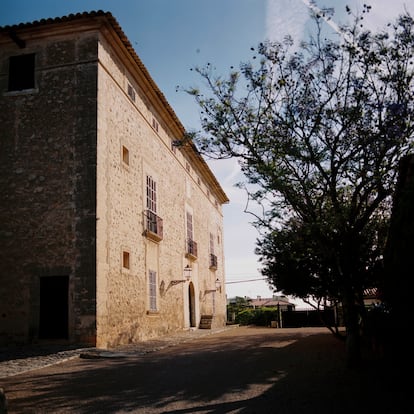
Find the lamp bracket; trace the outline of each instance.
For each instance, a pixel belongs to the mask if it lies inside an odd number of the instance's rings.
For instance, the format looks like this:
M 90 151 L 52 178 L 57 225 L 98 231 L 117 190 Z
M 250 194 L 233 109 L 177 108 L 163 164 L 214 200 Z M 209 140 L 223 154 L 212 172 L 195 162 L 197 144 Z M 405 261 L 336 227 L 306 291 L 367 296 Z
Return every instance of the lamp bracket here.
M 173 286 L 174 286 L 181 283 L 187 282 L 187 280 L 185 279 L 181 280 L 174 280 L 170 281 L 170 285 Z

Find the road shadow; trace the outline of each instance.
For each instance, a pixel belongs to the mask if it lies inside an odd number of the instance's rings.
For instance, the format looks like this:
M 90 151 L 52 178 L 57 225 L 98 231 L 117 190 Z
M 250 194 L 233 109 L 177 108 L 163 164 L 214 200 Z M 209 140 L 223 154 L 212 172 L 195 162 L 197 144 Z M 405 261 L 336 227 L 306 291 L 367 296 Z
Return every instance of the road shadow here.
M 407 397 L 405 391 L 397 386 L 387 370 L 383 370 L 378 360 L 368 360 L 357 370 L 350 370 L 346 368 L 343 342 L 339 341 L 328 332 L 309 334 L 302 330 L 248 329 L 244 328 L 180 344 L 148 355 L 96 360 L 75 360 L 37 371 L 3 380 L 1 386 L 5 389 L 9 402 L 9 413 L 74 413 L 85 414 L 134 412 L 151 414 L 224 413 L 331 413 L 335 414 L 365 411 L 380 413 L 403 413 Z

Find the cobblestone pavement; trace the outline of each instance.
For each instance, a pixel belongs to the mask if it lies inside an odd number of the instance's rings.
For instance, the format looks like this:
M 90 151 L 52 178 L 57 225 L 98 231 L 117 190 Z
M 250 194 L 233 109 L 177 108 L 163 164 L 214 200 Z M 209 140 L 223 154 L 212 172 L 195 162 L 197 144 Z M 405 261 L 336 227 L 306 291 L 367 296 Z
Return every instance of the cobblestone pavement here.
M 132 354 L 139 354 L 143 355 L 152 352 L 171 346 L 205 336 L 210 335 L 238 327 L 238 325 L 230 325 L 222 328 L 210 329 L 201 329 L 187 330 L 150 340 L 144 341 L 134 344 L 125 345 L 110 349 L 100 349 L 92 347 L 86 348 L 77 348 L 73 346 L 55 345 L 28 345 L 17 347 L 0 348 L 0 378 L 4 378 L 53 365 L 77 358 L 120 358 Z

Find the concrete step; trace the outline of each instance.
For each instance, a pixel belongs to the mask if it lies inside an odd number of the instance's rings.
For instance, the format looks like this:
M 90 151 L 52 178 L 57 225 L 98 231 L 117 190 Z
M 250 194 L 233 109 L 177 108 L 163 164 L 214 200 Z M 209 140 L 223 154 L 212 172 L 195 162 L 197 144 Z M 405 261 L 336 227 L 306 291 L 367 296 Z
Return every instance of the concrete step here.
M 211 329 L 212 325 L 213 317 L 213 315 L 202 315 L 200 321 L 199 329 Z

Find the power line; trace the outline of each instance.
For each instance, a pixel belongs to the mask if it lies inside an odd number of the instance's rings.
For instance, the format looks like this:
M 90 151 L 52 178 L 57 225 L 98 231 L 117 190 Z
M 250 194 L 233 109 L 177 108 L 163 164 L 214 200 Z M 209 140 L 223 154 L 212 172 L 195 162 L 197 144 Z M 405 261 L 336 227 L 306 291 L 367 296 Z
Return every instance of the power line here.
M 225 284 L 228 284 L 241 283 L 254 281 L 263 280 L 267 280 L 267 278 L 255 278 L 257 279 L 252 279 L 236 281 L 226 281 Z

